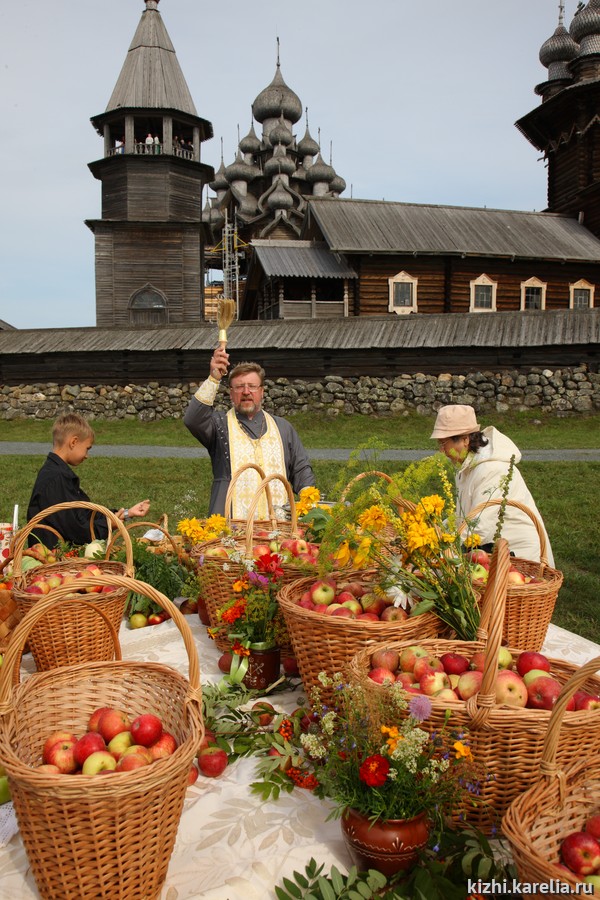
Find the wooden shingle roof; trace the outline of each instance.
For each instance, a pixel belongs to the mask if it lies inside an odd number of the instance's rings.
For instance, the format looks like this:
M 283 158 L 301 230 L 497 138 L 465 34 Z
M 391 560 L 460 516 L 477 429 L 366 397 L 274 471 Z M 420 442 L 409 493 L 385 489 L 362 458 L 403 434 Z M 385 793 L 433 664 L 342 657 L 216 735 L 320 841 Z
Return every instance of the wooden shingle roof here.
M 333 319 L 279 320 L 236 322 L 228 329 L 228 349 L 237 354 L 244 353 L 249 358 L 258 350 L 306 350 L 339 351 L 428 349 L 462 347 L 533 347 L 600 344 L 600 309 L 579 310 L 503 312 L 484 314 L 439 314 Z M 175 326 L 158 327 L 41 329 L 0 332 L 0 356 L 26 354 L 47 358 L 55 354 L 75 354 L 121 352 L 139 353 L 176 351 L 211 352 L 217 342 L 217 329 L 213 323 L 190 328 Z
M 147 7 L 143 13 L 118 79 L 108 104 L 106 112 L 120 108 L 171 109 L 197 116 L 196 109 L 175 53 L 174 48 L 157 8 L 156 0 L 146 0 Z
M 562 214 L 430 205 L 335 198 L 310 198 L 303 236 L 313 235 L 315 222 L 331 251 L 345 253 L 481 256 L 489 257 L 571 261 L 600 263 L 600 241 L 575 219 Z

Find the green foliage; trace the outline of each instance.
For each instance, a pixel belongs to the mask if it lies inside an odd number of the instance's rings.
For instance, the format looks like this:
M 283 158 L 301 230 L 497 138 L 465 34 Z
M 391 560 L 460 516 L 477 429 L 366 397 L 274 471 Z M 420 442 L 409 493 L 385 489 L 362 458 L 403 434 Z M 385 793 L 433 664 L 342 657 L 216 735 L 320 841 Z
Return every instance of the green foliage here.
M 143 542 L 132 538 L 132 556 L 136 579 L 147 583 L 173 601 L 178 596 L 191 596 L 184 592 L 190 588 L 190 573 L 186 567 L 181 565 L 175 556 L 169 554 L 155 553 Z M 133 592 L 129 592 L 126 611 L 128 617 L 135 612 L 140 612 L 147 615 L 160 609 L 158 605 L 144 595 Z M 121 562 L 126 562 L 126 553 L 123 548 L 114 554 L 113 558 Z
M 391 900 L 398 895 L 385 891 L 387 880 L 385 876 L 373 870 L 366 873 L 359 873 L 355 867 L 351 868 L 347 876 L 343 874 L 333 865 L 328 875 L 323 874 L 324 865 L 318 865 L 312 857 L 305 869 L 305 875 L 294 870 L 293 879 L 283 878 L 283 888 L 276 886 L 275 891 L 278 900 L 325 900 L 374 900 L 380 898 Z

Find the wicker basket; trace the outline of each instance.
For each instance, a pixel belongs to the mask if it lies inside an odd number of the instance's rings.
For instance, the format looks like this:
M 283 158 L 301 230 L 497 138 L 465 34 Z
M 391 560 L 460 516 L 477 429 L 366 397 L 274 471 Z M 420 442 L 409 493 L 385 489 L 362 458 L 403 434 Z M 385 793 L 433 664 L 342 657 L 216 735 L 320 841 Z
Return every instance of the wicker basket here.
M 80 607 L 68 608 L 58 606 L 31 631 L 28 644 L 39 672 L 57 667 L 95 660 L 111 660 L 115 649 L 100 618 L 90 619 Z M 13 593 L 18 605 L 18 614 L 24 617 L 39 601 L 39 596 L 28 593 L 25 589 L 42 572 L 47 575 L 57 572 L 61 574 L 78 574 L 91 564 L 93 560 L 82 558 L 71 558 L 24 572 L 21 571 L 21 562 L 28 535 L 47 516 L 57 511 L 78 507 L 102 513 L 117 529 L 124 541 L 126 550 L 126 564 L 106 559 L 93 561 L 107 575 L 120 575 L 133 576 L 132 549 L 130 537 L 122 523 L 110 510 L 89 502 L 57 504 L 44 510 L 30 520 L 19 533 L 15 542 L 13 567 L 14 571 Z M 109 592 L 91 594 L 92 602 L 98 605 L 108 616 L 117 633 L 124 614 L 128 591 L 124 585 Z
M 272 475 L 263 479 L 249 509 L 245 535 L 230 539 L 240 557 L 240 561 L 236 562 L 216 556 L 206 555 L 206 550 L 223 547 L 220 538 L 200 545 L 192 551 L 192 556 L 197 556 L 199 561 L 198 572 L 201 584 L 201 590 L 212 632 L 216 632 L 215 641 L 219 649 L 228 650 L 230 646 L 225 626 L 221 625 L 218 618 L 218 610 L 232 598 L 233 585 L 247 570 L 242 560 L 252 560 L 254 543 L 259 543 L 255 531 L 251 525 L 260 494 L 264 491 L 269 495 L 269 485 L 272 480 L 281 480 L 287 491 L 291 514 L 289 532 L 291 537 L 298 537 L 296 507 L 291 486 L 282 475 Z M 280 580 L 280 584 L 287 584 L 306 574 L 308 566 L 290 563 L 282 564 L 283 575 Z M 287 643 L 281 647 L 282 656 L 289 655 L 291 651 L 291 646 Z
M 322 615 L 298 606 L 297 602 L 314 581 L 314 577 L 305 577 L 283 586 L 277 597 L 285 619 L 294 655 L 298 665 L 304 688 L 309 697 L 313 687 L 317 684 L 320 672 L 324 671 L 331 676 L 336 672 L 343 671 L 358 651 L 369 645 L 387 640 L 405 640 L 413 642 L 439 635 L 444 627 L 439 618 L 430 612 L 401 621 L 379 622 Z M 376 576 L 376 569 L 353 572 L 344 572 L 342 577 L 347 581 L 360 581 L 366 584 Z
M 530 508 L 516 501 L 508 500 L 506 505 L 518 509 L 531 519 L 535 527 L 540 545 L 540 563 L 516 557 L 511 559 L 511 564 L 525 576 L 534 576 L 537 581 L 524 584 L 508 583 L 503 633 L 503 641 L 511 646 L 539 651 L 543 645 L 552 616 L 560 587 L 563 581 L 563 574 L 547 564 L 547 540 L 540 520 Z M 490 500 L 477 506 L 468 514 L 467 519 L 475 519 L 487 507 L 500 505 L 502 500 Z
M 574 893 L 579 882 L 576 876 L 556 867 L 561 841 L 571 832 L 582 830 L 587 818 L 600 812 L 600 755 L 597 744 L 590 755 L 582 753 L 572 764 L 562 766 L 557 761 L 557 755 L 564 738 L 561 727 L 570 714 L 565 711 L 569 698 L 589 680 L 600 667 L 600 657 L 596 657 L 580 668 L 564 687 L 552 711 L 540 761 L 538 780 L 526 791 L 514 800 L 504 815 L 502 829 L 510 844 L 520 881 L 534 883 L 548 883 L 552 880 L 568 884 Z M 557 893 L 531 894 L 535 898 L 564 897 L 564 891 Z
M 157 896 L 165 878 L 178 827 L 190 767 L 203 733 L 198 658 L 194 640 L 184 617 L 166 597 L 147 584 L 119 576 L 106 575 L 106 581 L 114 587 L 142 592 L 168 612 L 180 630 L 189 661 L 189 680 L 167 666 L 157 663 L 122 661 L 84 663 L 36 675 L 14 689 L 11 682 L 29 633 L 37 628 L 59 600 L 62 606 L 88 605 L 80 598 L 68 599 L 68 587 L 60 587 L 39 602 L 15 630 L 0 673 L 0 756 L 5 766 L 22 837 L 39 892 L 45 900 L 80 900 L 84 898 L 126 898 L 130 900 L 149 900 Z M 98 707 L 120 708 L 132 718 L 147 711 L 156 714 L 179 745 L 172 755 L 140 769 L 101 777 L 44 774 L 32 768 L 40 764 L 43 744 L 51 732 L 65 728 L 79 735 L 85 733 L 90 716 Z M 82 584 L 93 586 L 95 579 L 87 577 Z
M 550 717 L 550 711 L 498 706 L 495 702 L 495 682 L 498 653 L 501 642 L 508 573 L 511 562 L 506 541 L 500 539 L 494 552 L 487 586 L 482 603 L 482 617 L 477 641 L 430 639 L 417 642 L 432 655 L 454 652 L 469 656 L 478 651 L 486 651 L 483 679 L 479 693 L 467 701 L 442 701 L 431 697 L 432 714 L 422 725 L 432 730 L 442 728 L 448 715 L 448 727 L 469 733 L 468 739 L 476 762 L 484 764 L 492 778 L 483 783 L 478 805 L 465 804 L 461 811 L 469 822 L 486 831 L 495 827 L 511 802 L 532 783 L 537 773 L 544 737 Z M 559 753 L 561 763 L 596 752 L 600 735 L 600 710 L 566 712 L 564 732 Z M 350 663 L 350 677 L 374 695 L 385 696 L 385 686 L 375 684 L 368 676 L 371 654 L 376 649 L 387 647 L 400 651 L 415 641 L 384 642 L 359 652 Z M 550 659 L 552 672 L 562 684 L 569 679 L 577 667 L 558 659 Z M 591 692 L 600 694 L 600 678 L 590 678 L 586 683 Z M 528 648 L 510 649 L 514 656 Z
M 235 534 L 245 533 L 250 526 L 255 530 L 282 531 L 290 531 L 290 520 L 278 520 L 272 500 L 271 492 L 268 486 L 264 489 L 267 503 L 268 518 L 260 520 L 253 518 L 251 521 L 249 516 L 245 519 L 233 518 L 232 514 L 233 508 L 233 496 L 236 484 L 241 475 L 250 469 L 256 470 L 260 483 L 265 481 L 266 476 L 264 470 L 258 465 L 254 463 L 247 463 L 236 470 L 231 479 L 225 499 L 225 515 L 227 524 Z

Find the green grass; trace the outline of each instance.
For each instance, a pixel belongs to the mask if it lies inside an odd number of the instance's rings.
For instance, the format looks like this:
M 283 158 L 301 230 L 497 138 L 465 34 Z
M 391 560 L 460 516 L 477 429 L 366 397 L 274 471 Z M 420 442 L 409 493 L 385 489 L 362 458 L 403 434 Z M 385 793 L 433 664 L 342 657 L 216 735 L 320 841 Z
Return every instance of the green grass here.
M 353 448 L 374 437 L 394 449 L 420 449 L 434 446 L 430 440 L 434 417 L 412 413 L 405 417 L 343 416 L 332 418 L 311 413 L 294 416 L 292 420 L 306 446 L 310 448 Z M 543 415 L 536 411 L 520 413 L 480 415 L 479 419 L 482 425 L 492 424 L 509 434 L 521 450 L 540 449 L 596 448 L 600 446 L 600 414 L 580 415 L 565 418 Z M 195 446 L 196 442 L 184 426 L 180 418 L 147 423 L 133 419 L 116 421 L 98 420 L 94 423 L 97 444 L 132 444 L 174 446 Z M 38 441 L 50 444 L 51 422 L 32 419 L 19 419 L 2 422 L 2 441 Z
M 600 644 L 600 532 L 598 528 L 598 511 L 600 507 L 600 463 L 523 463 L 520 467 L 544 518 L 554 552 L 556 566 L 565 576 L 553 619 L 554 623 Z M 93 499 L 110 507 L 128 506 L 148 496 L 152 501 L 150 519 L 157 520 L 163 512 L 168 513 L 171 531 L 175 531 L 178 519 L 191 515 L 201 516 L 206 513 L 211 483 L 209 460 L 90 458 L 78 470 L 83 487 Z M 3 476 L 0 482 L 0 520 L 11 521 L 14 502 L 19 504 L 23 523 L 32 485 L 44 456 L 6 456 L 1 459 Z M 339 496 L 340 485 L 347 483 L 351 476 L 346 465 L 317 460 L 314 465 L 317 482 L 322 492 L 333 498 Z M 389 462 L 376 465 L 379 469 L 391 473 L 402 470 L 406 464 Z

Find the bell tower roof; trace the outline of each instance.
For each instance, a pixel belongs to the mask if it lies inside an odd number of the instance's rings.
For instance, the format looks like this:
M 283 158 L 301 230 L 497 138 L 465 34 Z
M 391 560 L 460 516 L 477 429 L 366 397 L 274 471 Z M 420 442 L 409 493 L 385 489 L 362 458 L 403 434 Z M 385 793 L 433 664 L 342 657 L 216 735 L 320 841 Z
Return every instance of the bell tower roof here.
M 116 84 L 107 106 L 106 113 L 119 108 L 172 109 L 197 117 L 197 112 L 173 46 L 158 9 L 159 0 L 144 0 L 145 7 Z

